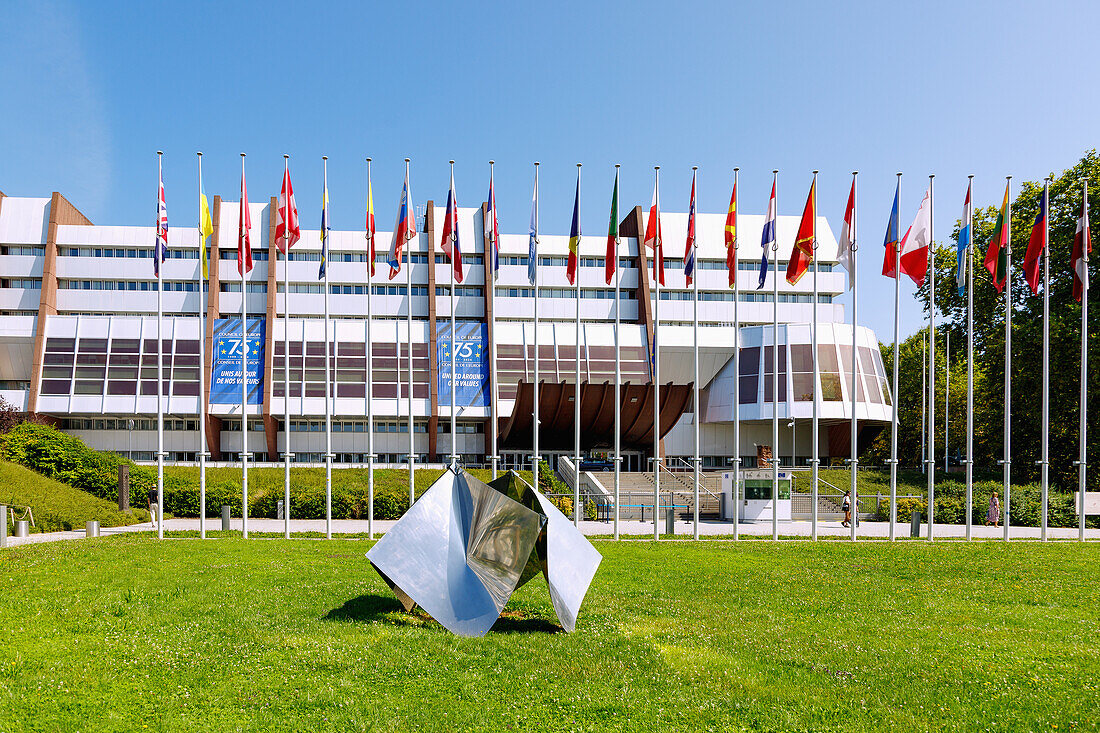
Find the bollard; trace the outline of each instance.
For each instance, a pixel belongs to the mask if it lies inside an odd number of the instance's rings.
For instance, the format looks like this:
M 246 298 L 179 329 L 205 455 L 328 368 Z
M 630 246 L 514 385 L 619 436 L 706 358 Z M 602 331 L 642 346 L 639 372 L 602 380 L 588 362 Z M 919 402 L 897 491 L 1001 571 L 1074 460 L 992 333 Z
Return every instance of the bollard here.
M 15 532 L 14 530 L 14 537 L 25 538 L 29 536 L 29 520 L 19 520 L 14 523 Z
M 130 489 L 129 464 L 120 464 L 118 467 L 118 502 L 119 510 L 124 512 L 130 510 Z
M 8 512 L 8 508 L 4 505 L 0 505 L 0 548 L 7 546 L 7 534 Z
M 666 534 L 673 535 L 675 532 L 674 528 L 675 516 L 674 506 L 667 506 L 665 510 L 665 530 Z
M 230 507 L 224 504 L 221 508 L 221 530 L 227 532 L 230 530 Z
M 90 520 L 86 522 L 86 538 L 100 537 L 100 525 L 98 520 Z
M 911 517 L 911 538 L 920 538 L 920 514 L 919 510 L 913 510 Z
M 276 519 L 280 520 L 284 519 L 284 504 L 283 500 L 278 500 L 276 507 Z
M 726 520 L 728 511 L 727 506 L 727 496 L 723 493 L 720 497 L 720 517 L 722 520 Z

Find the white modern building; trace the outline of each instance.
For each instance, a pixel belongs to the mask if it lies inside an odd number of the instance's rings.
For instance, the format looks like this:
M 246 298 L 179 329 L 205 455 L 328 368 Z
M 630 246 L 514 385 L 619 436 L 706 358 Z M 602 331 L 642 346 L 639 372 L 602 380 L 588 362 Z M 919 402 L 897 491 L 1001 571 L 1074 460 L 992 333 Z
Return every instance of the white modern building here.
M 740 215 L 738 281 L 742 348 L 740 386 L 741 445 L 733 446 L 734 291 L 728 286 L 723 214 L 698 215 L 701 411 L 693 405 L 693 297 L 680 263 L 687 221 L 684 213 L 663 213 L 666 283 L 655 302 L 650 252 L 638 250 L 648 210 L 634 206 L 621 222 L 619 326 L 623 383 L 621 432 L 628 470 L 644 470 L 653 445 L 653 392 L 649 346 L 659 317 L 662 452 L 672 460 L 693 455 L 693 422 L 700 418 L 704 466 L 725 467 L 736 453 L 752 466 L 761 450 L 771 451 L 773 308 L 778 308 L 780 459 L 803 464 L 811 454 L 809 423 L 815 398 L 822 420 L 820 456 L 848 455 L 852 364 L 858 365 L 860 442 L 868 440 L 890 420 L 890 400 L 876 338 L 861 327 L 854 361 L 851 328 L 837 299 L 846 287 L 846 274 L 836 263 L 836 241 L 825 218 L 818 219 L 820 384 L 812 384 L 813 271 L 792 287 L 783 277 L 799 217 L 778 217 L 778 260 L 759 291 L 761 215 Z M 450 435 L 450 264 L 439 248 L 442 209 L 428 202 L 417 209 L 417 237 L 410 242 L 405 269 L 391 281 L 385 259 L 391 233 L 378 231 L 373 279 L 363 231 L 331 232 L 329 264 L 333 447 L 337 463 L 362 463 L 367 450 L 367 400 L 373 400 L 375 451 L 381 462 L 402 463 L 408 454 L 408 358 L 411 339 L 413 431 L 418 461 L 443 462 L 454 440 L 466 465 L 482 465 L 493 452 L 491 419 L 498 417 L 501 465 L 527 465 L 531 454 L 534 359 L 534 290 L 527 278 L 527 233 L 501 236 L 500 273 L 491 288 L 482 208 L 460 209 L 460 234 L 467 274 L 456 291 L 456 322 L 465 359 L 456 435 Z M 60 426 L 99 448 L 133 452 L 134 459 L 152 460 L 156 444 L 156 282 L 152 270 L 153 226 L 95 226 L 58 192 L 47 198 L 0 197 L 0 396 L 20 409 L 55 417 Z M 238 203 L 214 197 L 205 332 L 199 332 L 199 239 L 194 227 L 171 227 L 163 280 L 162 350 L 168 460 L 192 461 L 199 449 L 198 419 L 207 419 L 208 448 L 215 460 L 233 460 L 242 448 L 238 348 L 242 291 L 236 264 Z M 279 461 L 285 446 L 284 400 L 289 400 L 291 445 L 296 461 L 323 461 L 325 408 L 324 285 L 318 278 L 319 231 L 305 231 L 286 262 L 273 245 L 275 199 L 251 205 L 254 267 L 243 291 L 260 383 L 248 411 L 248 446 L 260 461 Z M 605 235 L 585 236 L 581 242 L 581 331 L 575 332 L 575 290 L 566 282 L 567 235 L 542 235 L 539 254 L 540 450 L 547 459 L 572 453 L 576 345 L 581 347 L 582 442 L 589 455 L 607 454 L 614 438 L 613 414 L 615 290 L 604 279 Z M 290 395 L 283 395 L 283 329 L 289 329 Z M 367 298 L 371 299 L 372 364 L 366 364 Z M 773 278 L 779 272 L 779 303 L 773 303 Z M 490 399 L 494 377 L 500 388 L 494 409 Z M 378 211 L 378 222 L 389 222 L 393 211 Z M 290 293 L 282 291 L 285 267 Z

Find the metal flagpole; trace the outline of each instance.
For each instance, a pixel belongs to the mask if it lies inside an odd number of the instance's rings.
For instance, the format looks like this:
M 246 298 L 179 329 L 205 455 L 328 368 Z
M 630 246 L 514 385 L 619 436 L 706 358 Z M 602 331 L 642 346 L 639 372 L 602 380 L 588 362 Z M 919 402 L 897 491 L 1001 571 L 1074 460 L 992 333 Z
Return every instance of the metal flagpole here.
M 332 338 L 330 334 L 330 307 L 329 264 L 328 259 L 329 249 L 327 182 L 327 156 L 322 156 L 324 169 L 323 194 L 323 203 L 324 207 L 321 236 L 323 240 L 322 254 L 324 269 L 324 303 L 325 373 L 326 377 L 325 390 L 325 427 L 326 445 L 325 458 L 326 480 L 326 539 L 332 539 L 332 446 L 331 427 L 332 399 L 331 348 Z M 286 516 L 289 517 L 289 499 L 286 506 Z
M 813 197 L 813 239 L 811 243 L 811 263 L 813 268 L 812 341 L 813 382 L 812 413 L 811 485 L 812 493 L 811 507 L 816 506 L 819 487 L 819 412 L 818 407 L 820 386 L 818 355 L 819 351 L 818 340 L 818 276 L 816 215 L 817 217 L 816 179 L 819 171 L 814 170 L 812 187 Z M 795 463 L 796 449 L 795 430 L 792 428 L 792 471 Z M 816 522 L 812 522 L 812 537 L 816 539 Z M 855 538 L 854 521 L 852 527 L 852 538 Z M 816 511 L 812 511 L 812 518 L 816 520 Z M 855 508 L 855 497 L 853 491 L 852 501 Z
M 1043 303 L 1042 404 L 1042 431 L 1041 478 L 1041 540 L 1047 541 L 1048 517 L 1048 495 L 1049 477 L 1048 472 L 1049 450 L 1049 317 L 1049 190 L 1050 177 L 1044 180 L 1043 199 L 1044 225 L 1043 254 L 1044 280 Z
M 579 527 L 579 521 L 582 510 L 580 499 L 581 466 L 580 451 L 580 414 L 581 388 L 580 365 L 581 335 L 580 309 L 581 291 L 581 243 L 579 209 L 579 188 L 581 165 L 578 162 L 578 195 L 576 204 L 577 210 L 578 233 L 577 252 L 577 268 L 575 286 L 575 311 L 576 315 L 575 328 L 575 379 L 574 402 L 574 431 L 575 435 L 574 468 L 574 499 L 573 512 L 574 524 Z
M 930 221 L 929 250 L 929 287 L 930 297 L 929 320 L 929 377 L 927 481 L 927 516 L 928 522 L 927 535 L 930 542 L 934 540 L 935 456 L 934 444 L 935 430 L 935 371 L 936 359 L 935 322 L 935 249 L 934 226 L 934 174 L 929 176 L 929 217 Z
M 734 274 L 734 305 L 733 309 L 734 325 L 734 383 L 733 387 L 734 453 L 733 465 L 734 471 L 734 478 L 732 486 L 732 503 L 733 539 L 739 539 L 740 479 L 740 469 L 741 465 L 740 452 L 739 386 L 740 337 L 739 307 L 739 260 L 737 256 L 738 239 L 739 233 L 737 220 L 739 216 L 737 186 L 739 174 L 739 167 L 734 167 L 734 239 L 733 243 L 735 267 Z
M 921 430 L 920 434 L 921 448 L 921 469 L 922 473 L 926 473 L 927 467 L 927 447 L 926 443 L 927 429 L 927 420 L 926 416 L 928 388 L 927 387 L 927 367 L 928 363 L 927 342 L 928 333 L 927 328 L 922 328 L 922 371 L 921 416 Z
M 409 501 L 411 507 L 415 501 L 415 432 L 413 410 L 413 371 L 412 342 L 413 338 L 412 329 L 412 280 L 411 273 L 413 261 L 412 246 L 412 238 L 408 234 L 407 224 L 406 229 L 401 235 L 406 238 L 405 256 L 407 264 L 406 279 L 407 283 L 407 316 L 406 320 L 408 343 L 408 396 L 407 400 L 408 414 L 409 451 L 408 458 Z M 416 217 L 412 204 L 411 192 L 407 192 L 407 217 Z M 406 180 L 408 180 L 410 158 L 406 158 Z M 431 260 L 435 258 L 429 258 L 429 266 L 434 266 Z M 429 253 L 431 247 L 429 242 Z
M 966 540 L 972 540 L 973 506 L 973 423 L 974 349 L 973 296 L 974 274 L 974 242 L 972 209 L 973 205 L 972 192 L 972 174 L 968 178 L 968 193 L 967 220 L 965 224 L 969 233 L 968 249 L 966 254 L 967 276 L 967 387 L 966 468 Z
M 198 218 L 199 224 L 199 256 L 198 279 L 199 355 L 201 381 L 199 393 L 199 444 L 200 490 L 199 513 L 200 539 L 206 539 L 205 515 L 206 465 L 207 448 L 206 443 L 206 416 L 205 337 L 205 280 L 203 273 L 205 262 L 203 258 L 204 250 L 202 169 L 202 153 L 197 151 L 199 175 L 199 191 L 200 189 Z
M 693 307 L 693 339 L 694 385 L 693 389 L 694 419 L 694 455 L 693 459 L 694 473 L 693 520 L 693 539 L 699 540 L 699 513 L 700 475 L 700 432 L 699 423 L 700 417 L 699 394 L 699 337 L 698 296 L 699 264 L 697 240 L 693 238 L 692 244 L 693 250 Z M 698 166 L 693 166 L 693 192 L 695 192 L 695 172 Z
M 620 283 L 619 254 L 620 240 L 618 223 L 616 220 L 614 245 L 615 309 L 615 325 L 614 336 L 615 354 L 614 441 L 614 527 L 613 532 L 615 541 L 619 539 L 620 502 L 621 446 L 621 360 L 620 319 Z M 612 210 L 618 215 L 618 180 L 620 164 L 615 164 L 616 174 L 614 192 L 615 199 L 612 203 Z
M 778 354 L 779 350 L 778 335 L 778 262 L 777 258 L 778 244 L 778 215 L 777 194 L 776 190 L 776 218 L 772 244 L 773 254 L 772 262 L 773 272 L 773 346 L 772 361 L 773 371 L 772 440 L 773 444 L 772 457 L 772 540 L 778 540 L 778 512 L 779 490 L 778 465 L 779 460 L 778 449 Z M 776 168 L 773 172 L 773 187 L 777 188 L 777 178 L 778 172 Z M 792 445 L 794 445 L 794 433 L 792 429 Z
M 659 166 L 655 166 L 654 216 L 656 217 L 654 232 L 655 295 L 653 326 L 653 349 L 654 418 L 653 433 L 654 444 L 653 461 L 654 485 L 654 511 L 653 515 L 654 531 L 654 540 L 659 540 L 660 536 L 659 526 L 660 456 L 660 416 L 659 343 L 658 339 L 659 323 L 660 282 L 663 273 L 663 257 L 658 257 L 658 252 L 663 253 L 660 220 L 659 187 Z
M 944 423 L 945 439 L 944 453 L 945 473 L 949 471 L 949 403 L 950 363 L 950 331 L 945 329 L 946 350 L 945 353 L 945 419 Z
M 372 271 L 374 267 L 373 234 L 370 219 L 373 215 L 373 203 L 371 173 L 372 158 L 366 158 L 368 179 L 368 212 L 365 224 L 367 245 L 366 250 L 367 263 L 366 276 L 367 286 L 366 319 L 366 411 L 367 433 L 368 499 L 368 539 L 374 539 L 374 467 L 373 416 L 373 381 L 372 377 L 373 367 L 372 316 Z
M 858 246 L 856 220 L 858 208 L 853 204 L 852 219 L 849 225 L 849 235 L 850 259 L 852 267 L 850 275 L 852 290 L 852 385 L 851 396 L 852 410 L 850 428 L 850 486 L 852 505 L 856 512 L 851 527 L 851 538 L 855 541 L 857 534 L 858 513 L 857 494 L 858 443 L 857 407 L 859 367 L 857 336 L 858 314 L 856 252 Z M 858 171 L 853 171 L 853 201 L 855 197 L 856 181 Z M 815 411 L 819 379 L 815 374 Z M 813 502 L 813 513 L 816 520 L 817 508 L 816 496 Z M 817 369 L 816 346 L 815 348 L 815 372 Z M 815 263 L 815 286 L 816 282 L 816 261 Z M 815 295 L 815 317 L 817 308 Z
M 1084 230 L 1082 231 L 1081 264 L 1084 270 L 1083 277 L 1078 276 L 1082 283 L 1081 312 L 1081 352 L 1079 441 L 1078 475 L 1079 517 L 1079 540 L 1084 542 L 1086 521 L 1085 512 L 1086 468 L 1087 450 L 1086 439 L 1087 417 L 1087 363 L 1088 359 L 1087 344 L 1088 333 L 1087 326 L 1087 310 L 1089 282 L 1088 273 L 1089 237 L 1087 211 L 1088 201 L 1087 185 L 1089 180 L 1085 177 L 1082 181 L 1082 216 L 1084 220 Z
M 284 269 L 283 273 L 284 291 L 284 436 L 285 443 L 284 450 L 284 538 L 290 539 L 290 464 L 293 457 L 291 446 L 290 395 L 289 386 L 290 357 L 289 350 L 289 297 L 290 293 L 288 277 L 289 273 L 290 251 L 288 244 L 289 224 L 288 220 L 287 225 L 287 231 L 284 235 Z M 326 289 L 326 311 L 328 293 Z M 284 160 L 289 157 L 284 154 Z
M 898 411 L 899 359 L 900 290 L 900 242 L 894 242 L 895 314 L 894 327 L 893 370 L 891 392 L 892 411 L 890 473 L 890 503 L 889 540 L 893 542 L 896 538 L 897 483 L 898 441 Z M 902 172 L 897 172 L 897 200 L 900 201 L 900 187 Z M 897 232 L 891 232 L 895 238 Z
M 1005 292 L 1005 384 L 1004 411 L 1004 453 L 1003 457 L 1004 519 L 1004 531 L 1003 538 L 1006 542 L 1010 540 L 1010 526 L 1011 508 L 1010 504 L 1011 478 L 1011 354 L 1012 302 L 1011 292 L 1012 278 L 1011 199 L 1007 199 L 1006 215 L 1004 225 L 1007 229 Z M 1012 177 L 1006 176 L 1009 186 Z
M 450 222 L 451 257 L 450 270 L 450 292 L 449 296 L 450 320 L 450 418 L 451 444 L 450 467 L 452 471 L 457 472 L 458 457 L 457 452 L 456 359 L 456 321 L 454 261 L 456 256 L 455 247 L 457 239 L 457 201 L 454 192 L 453 166 L 455 162 L 450 159 L 451 179 L 451 193 L 454 197 L 453 204 L 456 213 L 454 221 Z M 451 212 L 449 207 L 446 216 L 450 217 Z
M 539 376 L 538 303 L 539 299 L 538 262 L 537 246 L 538 242 L 538 171 L 539 161 L 534 162 L 535 177 L 530 234 L 535 246 L 529 248 L 528 256 L 529 277 L 534 290 L 533 327 L 534 359 L 533 382 L 533 417 L 532 438 L 533 444 L 532 467 L 533 487 L 538 490 L 539 483 L 539 432 L 540 428 L 539 413 L 540 386 Z
M 157 271 L 157 386 L 156 390 L 157 402 L 157 494 L 158 498 L 157 517 L 157 531 L 158 539 L 163 539 L 163 515 L 164 493 L 163 471 L 164 465 L 163 424 L 163 348 L 162 321 L 163 317 L 162 296 L 163 288 L 162 255 L 167 253 L 163 249 L 167 244 L 167 238 L 163 241 L 157 241 L 154 253 Z M 158 163 L 158 194 L 157 239 L 161 238 L 161 215 L 165 217 L 163 234 L 167 234 L 166 212 L 161 195 L 163 191 L 162 164 L 162 151 L 157 151 Z
M 499 391 L 497 359 L 496 307 L 491 312 L 491 324 L 490 358 L 495 367 L 490 372 L 491 380 L 491 397 L 490 401 L 491 437 L 492 448 L 491 467 L 493 480 L 497 478 L 499 461 L 498 444 L 499 423 L 498 414 Z M 494 288 L 494 296 L 499 264 L 497 257 L 499 246 L 497 239 L 498 233 L 495 226 L 497 214 L 496 209 L 494 179 L 494 161 L 490 159 L 490 188 L 493 197 L 492 206 L 492 221 L 487 223 L 492 233 L 490 252 L 485 252 L 485 257 L 489 258 L 492 275 L 492 282 L 486 283 L 486 288 Z
M 242 443 L 241 457 L 242 473 L 242 537 L 247 539 L 248 499 L 248 425 L 247 402 L 247 358 L 248 346 L 246 296 L 247 296 L 247 277 L 248 269 L 245 261 L 241 259 L 243 248 L 239 240 L 238 245 L 238 262 L 241 278 L 241 319 L 242 323 L 241 358 L 241 421 Z M 244 180 L 244 162 L 245 154 L 241 152 L 242 176 L 242 185 Z M 239 239 L 242 234 L 238 232 Z

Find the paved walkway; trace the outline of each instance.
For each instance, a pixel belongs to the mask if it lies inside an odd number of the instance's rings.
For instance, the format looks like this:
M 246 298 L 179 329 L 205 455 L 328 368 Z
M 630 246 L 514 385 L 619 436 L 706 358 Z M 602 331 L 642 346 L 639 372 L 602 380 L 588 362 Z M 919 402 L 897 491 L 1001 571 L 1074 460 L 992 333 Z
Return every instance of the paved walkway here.
M 8 547 L 37 543 L 85 538 L 85 530 L 33 534 L 25 538 L 8 537 Z M 620 521 L 620 536 L 625 539 L 636 540 L 652 538 L 653 522 Z M 733 523 L 709 520 L 700 522 L 700 535 L 705 538 L 732 539 L 734 528 Z M 889 536 L 888 523 L 864 521 L 858 527 L 858 538 L 866 540 L 886 540 Z M 779 536 L 784 539 L 811 537 L 811 524 L 807 521 L 779 522 Z M 368 533 L 367 520 L 334 520 L 331 527 L 334 535 Z M 282 533 L 285 527 L 282 520 L 254 518 L 248 522 L 250 533 Z M 739 534 L 748 537 L 772 537 L 772 528 L 770 522 L 738 524 Z M 844 538 L 850 536 L 850 530 L 834 520 L 819 522 L 818 533 L 820 537 Z M 325 533 L 325 520 L 291 520 L 292 535 L 298 533 Z M 961 525 L 936 524 L 933 531 L 936 539 L 965 539 L 965 527 Z M 581 521 L 581 529 L 588 536 L 610 536 L 614 530 L 610 522 Z M 979 540 L 1002 540 L 1004 535 L 1004 528 L 973 526 L 971 538 Z M 100 530 L 103 536 L 138 532 L 155 533 L 155 527 L 145 523 Z M 166 520 L 165 531 L 199 531 L 199 519 L 180 519 Z M 1032 527 L 1011 527 L 1011 539 L 1040 540 L 1040 529 Z M 1075 540 L 1079 537 L 1077 528 L 1048 528 L 1048 538 L 1054 540 Z M 693 525 L 689 522 L 676 522 L 674 535 L 683 539 L 691 539 Z M 395 520 L 377 520 L 374 530 L 381 535 L 395 524 Z M 909 524 L 896 524 L 896 538 L 909 538 Z M 207 531 L 221 530 L 219 519 L 207 519 Z M 1100 540 L 1100 529 L 1087 529 L 1085 539 Z M 241 531 L 241 519 L 235 517 L 230 524 L 230 530 Z M 921 524 L 921 538 L 927 538 L 927 524 Z

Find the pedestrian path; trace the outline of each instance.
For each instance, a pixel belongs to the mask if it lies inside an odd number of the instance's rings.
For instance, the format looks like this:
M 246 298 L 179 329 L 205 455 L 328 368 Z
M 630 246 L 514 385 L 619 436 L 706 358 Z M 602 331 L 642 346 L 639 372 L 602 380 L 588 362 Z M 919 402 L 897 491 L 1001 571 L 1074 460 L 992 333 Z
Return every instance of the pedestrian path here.
M 56 541 L 85 539 L 85 530 L 33 534 L 25 538 L 8 537 L 8 547 Z M 699 529 L 701 538 L 731 540 L 734 534 L 734 525 L 730 522 L 701 519 Z M 652 538 L 653 523 L 633 520 L 619 522 L 620 538 L 634 541 Z M 779 535 L 782 540 L 807 539 L 812 535 L 811 523 L 807 521 L 779 522 Z M 332 536 L 366 534 L 370 530 L 367 520 L 332 520 Z M 890 536 L 888 523 L 864 521 L 858 527 L 858 538 L 862 540 L 887 540 Z M 250 534 L 268 535 L 274 533 L 283 534 L 284 520 L 252 518 L 248 522 Z M 320 534 L 322 539 L 325 532 L 325 520 L 291 520 L 291 535 Z M 819 521 L 817 536 L 834 540 L 850 537 L 850 530 L 837 521 Z M 749 538 L 769 538 L 773 535 L 771 523 L 743 523 L 738 524 L 739 535 Z M 936 540 L 960 540 L 966 538 L 964 525 L 935 524 L 933 533 Z M 612 522 L 581 521 L 580 529 L 590 537 L 610 537 L 613 533 Z M 166 532 L 199 531 L 199 520 L 195 518 L 166 519 L 164 528 Z M 101 536 L 135 533 L 156 533 L 156 528 L 148 523 L 101 529 Z M 1002 540 L 1005 529 L 974 525 L 971 537 L 976 540 Z M 1012 540 L 1040 540 L 1040 529 L 1035 527 L 1011 527 Z M 1078 528 L 1048 528 L 1048 540 L 1078 540 Z M 675 522 L 675 539 L 691 539 L 693 528 L 691 522 Z M 395 524 L 395 520 L 376 520 L 373 527 L 377 536 L 386 532 Z M 895 524 L 895 538 L 909 540 L 910 524 Z M 221 529 L 220 518 L 207 519 L 206 529 L 212 533 Z M 1100 529 L 1086 529 L 1086 540 L 1100 540 Z M 230 521 L 230 531 L 241 532 L 242 524 L 240 517 Z M 927 539 L 927 524 L 921 524 L 920 538 Z M 663 521 L 660 528 L 663 536 L 667 538 Z M 313 536 L 302 536 L 298 539 L 318 539 Z

